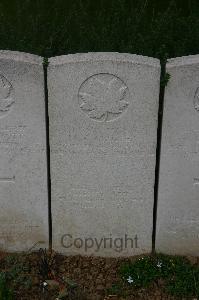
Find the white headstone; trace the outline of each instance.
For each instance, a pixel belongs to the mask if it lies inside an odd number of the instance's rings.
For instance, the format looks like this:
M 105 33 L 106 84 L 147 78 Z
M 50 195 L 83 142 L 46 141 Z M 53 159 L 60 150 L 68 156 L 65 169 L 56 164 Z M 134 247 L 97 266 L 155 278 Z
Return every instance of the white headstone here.
M 151 237 L 152 233 L 155 165 L 156 138 L 158 105 L 160 65 L 158 60 L 151 58 L 127 54 L 111 53 L 90 53 L 86 54 L 77 54 L 51 58 L 48 71 L 51 156 L 52 195 L 53 241 L 54 249 L 64 253 L 73 254 L 89 254 L 107 256 L 132 255 L 151 251 Z
M 43 69 L 42 66 L 42 58 L 28 54 L 9 51 L 0 51 L 0 249 L 11 251 L 18 251 L 27 250 L 32 247 L 35 243 L 42 242 L 48 243 L 48 213 L 46 161 L 45 111 Z
M 185 57 L 170 59 L 167 64 L 167 71 L 171 76 L 165 94 L 165 104 L 163 122 L 162 151 L 161 150 L 160 171 L 159 196 L 158 205 L 156 250 L 171 254 L 194 255 L 199 255 L 199 110 L 199 56 L 188 56 Z

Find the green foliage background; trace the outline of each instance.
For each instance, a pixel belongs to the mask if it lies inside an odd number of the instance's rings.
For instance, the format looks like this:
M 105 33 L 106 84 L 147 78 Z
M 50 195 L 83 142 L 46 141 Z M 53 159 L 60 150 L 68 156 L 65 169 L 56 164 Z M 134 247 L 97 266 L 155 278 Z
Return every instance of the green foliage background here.
M 49 57 L 50 56 L 72 53 L 94 51 L 113 51 L 134 53 L 144 55 L 161 58 L 165 56 L 172 57 L 199 53 L 199 0 L 172 0 L 168 1 L 154 0 L 0 0 L 0 49 L 6 49 L 23 51 Z

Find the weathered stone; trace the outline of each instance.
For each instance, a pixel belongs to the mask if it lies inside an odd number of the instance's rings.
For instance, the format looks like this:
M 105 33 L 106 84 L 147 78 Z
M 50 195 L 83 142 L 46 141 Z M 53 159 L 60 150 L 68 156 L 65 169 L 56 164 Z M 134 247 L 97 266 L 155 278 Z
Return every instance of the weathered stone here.
M 51 58 L 48 71 L 51 157 L 53 234 L 53 247 L 60 252 L 71 254 L 90 254 L 107 256 L 132 255 L 151 251 L 151 240 L 153 217 L 153 190 L 154 184 L 156 139 L 160 68 L 158 60 L 151 58 L 128 54 L 110 53 L 87 53 Z M 125 247 L 125 234 L 133 240 L 127 240 L 127 247 Z M 96 239 L 99 245 L 103 238 L 101 246 L 97 250 Z M 61 245 L 62 236 L 68 234 L 73 237 L 65 236 Z M 115 238 L 122 238 L 124 243 L 121 247 L 122 241 Z M 89 240 L 85 241 L 86 238 L 93 238 Z M 136 234 L 138 239 L 136 244 Z M 71 242 L 72 246 L 68 247 Z
M 161 152 L 159 192 L 157 222 L 157 233 L 156 250 L 171 254 L 195 255 L 199 256 L 199 114 L 198 110 L 199 106 L 199 55 L 178 58 L 169 60 L 167 64 L 167 71 L 171 76 L 170 80 L 166 88 L 165 99 L 165 104 L 163 122 L 162 148 Z
M 47 196 L 46 159 L 45 113 L 44 90 L 42 60 L 40 57 L 28 54 L 9 51 L 0 51 L 0 248 L 5 250 L 14 251 L 29 250 L 36 242 L 44 242 L 38 247 L 45 246 L 48 239 L 48 219 Z

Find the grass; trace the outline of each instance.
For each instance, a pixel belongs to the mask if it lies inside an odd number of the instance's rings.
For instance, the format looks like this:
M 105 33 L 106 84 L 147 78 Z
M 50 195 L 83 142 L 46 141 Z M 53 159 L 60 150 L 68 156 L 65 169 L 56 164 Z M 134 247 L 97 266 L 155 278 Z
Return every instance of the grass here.
M 0 275 L 0 300 L 12 300 L 14 299 L 13 295 L 13 291 L 8 287 L 8 281 L 6 277 L 6 274 L 1 272 Z
M 5 260 L 5 264 L 6 268 L 4 268 L 4 270 L 0 272 L 0 300 L 14 300 L 14 292 L 18 285 L 19 286 L 24 289 L 28 290 L 31 286 L 31 282 L 29 274 L 29 271 L 22 261 L 21 262 L 18 255 L 9 255 Z
M 199 53 L 199 2 L 196 0 L 172 0 L 168 1 L 148 0 L 80 0 L 26 0 L 22 1 L 18 0 L 0 0 L 0 49 L 6 49 L 22 51 L 33 53 L 47 57 L 52 56 L 71 53 L 94 51 L 112 51 L 133 53 L 160 58 L 180 56 Z
M 137 296 L 147 299 L 155 299 L 157 294 L 166 299 L 167 296 L 172 295 L 174 299 L 199 299 L 199 260 L 194 258 L 187 258 L 179 256 L 170 256 L 161 254 L 157 254 L 153 256 L 143 256 L 120 260 L 121 259 L 107 259 L 88 257 L 63 257 L 54 252 L 50 253 L 44 249 L 33 253 L 11 254 L 7 255 L 1 260 L 0 269 L 0 300 L 29 299 L 54 299 L 58 297 L 60 299 L 73 299 L 78 300 L 88 299 L 88 295 L 102 293 L 106 294 L 112 300 L 111 296 L 119 296 L 119 299 L 130 299 Z M 111 288 L 107 288 L 107 284 L 112 284 Z M 99 291 L 98 289 L 99 284 L 101 286 Z M 45 287 L 44 282 L 48 284 Z M 101 275 L 99 280 L 98 274 Z
M 135 262 L 122 265 L 120 272 L 121 277 L 124 282 L 126 287 L 130 287 L 135 289 L 144 288 L 148 288 L 152 283 L 156 282 L 157 284 L 161 279 L 164 283 L 165 292 L 177 297 L 199 297 L 199 265 L 192 265 L 186 258 L 177 256 L 170 256 L 159 254 L 154 257 L 152 256 L 145 256 L 135 261 Z

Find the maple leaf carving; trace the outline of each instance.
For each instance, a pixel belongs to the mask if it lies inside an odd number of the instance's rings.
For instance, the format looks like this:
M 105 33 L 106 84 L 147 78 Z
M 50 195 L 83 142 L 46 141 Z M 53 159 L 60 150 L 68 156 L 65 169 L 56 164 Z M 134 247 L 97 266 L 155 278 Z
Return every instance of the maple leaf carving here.
M 14 102 L 14 101 L 11 96 L 12 86 L 6 78 L 2 75 L 0 75 L 0 110 L 1 114 L 8 112 L 11 106 Z
M 88 79 L 83 85 L 79 92 L 79 96 L 81 100 L 80 108 L 85 112 L 92 118 L 101 121 L 108 121 L 114 119 L 124 111 L 128 105 L 128 103 L 125 99 L 127 95 L 127 87 L 122 80 L 115 76 L 110 74 L 97 74 Z

